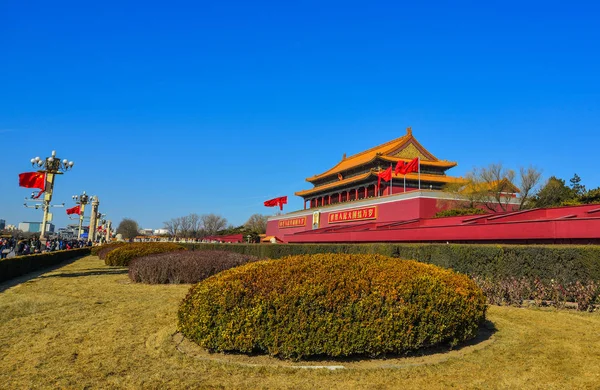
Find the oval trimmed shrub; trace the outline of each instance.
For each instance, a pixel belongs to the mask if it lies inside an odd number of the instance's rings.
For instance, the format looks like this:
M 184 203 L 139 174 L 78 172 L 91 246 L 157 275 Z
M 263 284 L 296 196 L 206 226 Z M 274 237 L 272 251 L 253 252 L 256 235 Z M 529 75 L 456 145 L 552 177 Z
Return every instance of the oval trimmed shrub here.
M 265 352 L 273 356 L 297 359 L 312 356 L 338 357 L 342 356 L 398 354 L 440 344 L 455 345 L 476 336 L 480 324 L 485 318 L 486 305 L 483 293 L 469 277 L 436 266 L 377 255 L 317 254 L 292 256 L 278 260 L 259 261 L 225 271 L 194 285 L 180 305 L 178 313 L 178 329 L 183 335 L 210 351 L 231 351 L 247 353 Z
M 233 252 L 209 250 L 211 251 L 180 251 L 156 254 L 140 257 L 132 260 L 129 265 L 129 276 L 132 281 L 153 284 L 180 283 L 196 283 L 222 271 L 250 262 L 258 260 L 255 256 L 239 254 Z
M 106 257 L 109 252 L 117 248 L 129 244 L 126 242 L 112 242 L 114 243 L 105 244 L 101 246 L 95 247 L 92 248 L 92 255 L 96 254 L 101 260 L 105 260 Z
M 173 243 L 149 242 L 151 243 L 130 243 L 126 245 L 115 248 L 108 253 L 105 258 L 105 264 L 111 266 L 128 266 L 132 259 L 152 254 L 183 250 L 188 250 L 181 245 Z

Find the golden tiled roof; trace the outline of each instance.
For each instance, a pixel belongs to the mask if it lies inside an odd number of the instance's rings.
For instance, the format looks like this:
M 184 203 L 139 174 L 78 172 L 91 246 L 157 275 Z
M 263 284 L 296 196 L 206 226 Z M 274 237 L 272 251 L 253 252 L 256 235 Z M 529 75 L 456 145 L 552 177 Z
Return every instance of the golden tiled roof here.
M 308 190 L 304 190 L 296 192 L 295 191 L 295 195 L 302 196 L 316 192 L 329 189 L 363 180 L 367 178 L 373 174 L 372 172 L 366 172 L 366 173 L 348 178 L 316 187 Z
M 377 180 L 377 172 L 372 171 L 346 179 L 330 183 L 310 189 L 297 192 L 294 194 L 302 197 L 329 190 L 348 184 L 367 179 L 371 176 L 373 177 L 373 183 L 368 184 L 375 184 Z M 450 183 L 464 181 L 464 179 L 449 176 L 430 174 L 422 174 L 420 176 L 421 182 Z M 414 181 L 419 179 L 419 174 L 417 173 L 410 173 L 406 175 L 406 179 Z M 402 175 L 392 174 L 392 180 L 397 183 L 399 182 L 403 182 L 404 176 Z
M 456 166 L 456 162 L 444 161 L 440 161 L 423 147 L 413 136 L 411 128 L 408 128 L 406 135 L 348 157 L 344 156 L 340 162 L 332 168 L 325 172 L 305 179 L 310 182 L 348 170 L 365 164 L 374 161 L 377 157 L 392 162 L 396 162 L 401 160 L 408 161 L 416 157 L 420 157 L 421 161 L 421 165 L 448 168 Z

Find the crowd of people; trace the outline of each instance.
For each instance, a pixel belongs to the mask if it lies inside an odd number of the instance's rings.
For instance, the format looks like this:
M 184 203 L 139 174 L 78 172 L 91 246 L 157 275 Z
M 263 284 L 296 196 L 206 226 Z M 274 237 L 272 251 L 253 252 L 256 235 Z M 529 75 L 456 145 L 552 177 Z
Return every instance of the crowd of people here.
M 60 238 L 51 239 L 46 241 L 45 244 L 36 237 L 25 239 L 11 238 L 0 238 L 0 258 L 5 258 L 15 256 L 19 256 L 46 252 L 50 251 L 65 250 L 80 248 L 87 246 L 93 246 L 91 241 L 73 239 L 69 240 Z

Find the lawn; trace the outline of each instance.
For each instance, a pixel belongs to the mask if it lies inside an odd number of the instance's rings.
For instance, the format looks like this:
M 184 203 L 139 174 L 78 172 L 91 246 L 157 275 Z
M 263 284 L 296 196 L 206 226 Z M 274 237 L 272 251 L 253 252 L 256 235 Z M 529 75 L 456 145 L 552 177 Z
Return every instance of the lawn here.
M 95 256 L 88 256 L 17 285 L 0 285 L 0 388 L 294 388 L 382 388 L 424 389 L 449 388 L 534 388 L 553 389 L 576 388 L 600 389 L 600 313 L 580 313 L 568 311 L 489 307 L 488 318 L 497 331 L 486 335 L 478 342 L 458 350 L 405 358 L 378 360 L 293 363 L 268 358 L 209 354 L 182 340 L 175 334 L 177 305 L 187 292 L 189 285 L 143 285 L 130 283 L 124 268 L 108 267 Z M 344 366 L 338 370 L 297 368 L 297 366 L 316 366 Z

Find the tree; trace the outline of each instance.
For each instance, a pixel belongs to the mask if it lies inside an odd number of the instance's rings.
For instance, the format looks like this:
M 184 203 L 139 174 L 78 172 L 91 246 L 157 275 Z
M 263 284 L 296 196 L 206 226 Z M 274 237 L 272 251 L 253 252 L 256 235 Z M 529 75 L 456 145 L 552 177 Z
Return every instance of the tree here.
M 572 190 L 575 197 L 582 197 L 586 192 L 586 190 L 585 185 L 580 184 L 581 180 L 581 179 L 575 172 L 574 176 L 570 180 L 571 185 L 570 185 Z
M 181 219 L 179 218 L 172 218 L 171 220 L 164 222 L 164 228 L 168 231 L 169 235 L 173 237 L 177 237 L 181 230 Z
M 266 231 L 268 216 L 259 214 L 253 214 L 248 220 L 245 224 L 247 229 L 258 234 L 262 234 L 266 233 Z
M 538 191 L 532 201 L 535 207 L 556 207 L 574 198 L 573 190 L 566 185 L 564 180 L 553 176 L 548 179 L 548 180 L 544 186 Z
M 134 219 L 124 218 L 119 224 L 117 228 L 117 234 L 121 234 L 124 239 L 130 239 L 136 237 L 138 234 L 139 227 L 137 222 Z
M 227 225 L 227 220 L 220 216 L 212 213 L 210 214 L 201 215 L 200 219 L 202 228 L 207 235 L 213 235 L 219 231 L 224 229 Z
M 600 203 L 600 187 L 598 187 L 598 188 L 587 191 L 586 193 L 581 196 L 581 202 L 585 204 L 595 204 Z
M 519 209 L 527 208 L 532 206 L 532 200 L 533 192 L 540 181 L 542 172 L 530 166 L 526 171 L 522 166 L 520 169 L 520 187 L 519 185 L 520 192 L 519 196 L 520 202 Z
M 192 233 L 194 229 L 193 222 L 190 217 L 189 214 L 188 216 L 184 216 L 179 218 L 181 226 L 181 234 L 180 232 L 181 237 L 189 238 L 192 237 Z
M 520 168 L 520 182 L 518 187 L 514 185 L 515 173 L 513 170 L 505 168 L 501 163 L 493 163 L 486 167 L 476 168 L 466 174 L 464 180 L 450 184 L 445 187 L 445 191 L 453 195 L 455 202 L 466 208 L 473 208 L 481 204 L 490 211 L 508 211 L 514 199 L 513 194 L 518 193 L 519 209 L 530 207 L 530 202 L 532 193 L 539 182 L 541 177 L 541 172 L 535 168 L 531 167 L 527 168 Z
M 190 227 L 191 237 L 198 238 L 201 234 L 203 230 L 202 222 L 201 218 L 198 214 L 194 213 L 191 214 L 187 216 L 189 225 Z

